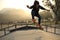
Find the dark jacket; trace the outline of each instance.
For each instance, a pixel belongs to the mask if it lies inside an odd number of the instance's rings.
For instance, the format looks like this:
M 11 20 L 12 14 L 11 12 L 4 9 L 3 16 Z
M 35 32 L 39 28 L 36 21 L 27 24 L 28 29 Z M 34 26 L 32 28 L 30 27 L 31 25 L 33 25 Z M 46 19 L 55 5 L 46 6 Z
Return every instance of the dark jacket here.
M 45 10 L 45 8 L 44 8 L 41 6 L 40 6 L 38 1 L 33 2 L 35 3 L 29 8 L 32 9 L 34 11 L 38 12 L 40 8 L 41 9 Z

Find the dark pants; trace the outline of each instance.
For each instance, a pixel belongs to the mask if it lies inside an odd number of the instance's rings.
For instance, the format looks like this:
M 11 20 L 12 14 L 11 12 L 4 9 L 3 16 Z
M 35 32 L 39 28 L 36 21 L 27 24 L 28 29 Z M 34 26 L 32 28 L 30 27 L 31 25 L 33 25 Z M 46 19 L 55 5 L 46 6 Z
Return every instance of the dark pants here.
M 31 14 L 32 15 L 32 19 L 34 19 L 34 16 L 38 17 L 38 24 L 42 23 L 41 22 L 41 17 L 38 12 L 34 11 L 32 11 Z

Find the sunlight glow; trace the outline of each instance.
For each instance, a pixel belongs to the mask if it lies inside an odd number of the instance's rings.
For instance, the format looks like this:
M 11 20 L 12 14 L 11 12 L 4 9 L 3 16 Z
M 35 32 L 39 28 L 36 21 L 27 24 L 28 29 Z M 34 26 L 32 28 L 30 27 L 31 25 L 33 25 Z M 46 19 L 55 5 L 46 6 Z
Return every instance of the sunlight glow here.
M 33 5 L 34 0 L 3 0 L 3 4 L 2 2 L 3 6 L 1 7 L 6 8 L 14 8 L 19 9 L 30 10 L 25 6 L 28 5 L 30 6 Z M 42 6 L 42 2 L 41 1 L 43 0 L 38 0 Z
M 0 9 L 7 8 L 11 8 L 22 9 L 26 11 L 32 11 L 25 6 L 28 5 L 30 6 L 33 5 L 34 1 L 35 0 L 1 0 L 2 4 L 0 5 Z M 42 0 L 37 0 L 41 3 L 39 4 L 43 6 Z M 52 4 L 53 3 L 54 5 L 54 3 L 50 0 Z

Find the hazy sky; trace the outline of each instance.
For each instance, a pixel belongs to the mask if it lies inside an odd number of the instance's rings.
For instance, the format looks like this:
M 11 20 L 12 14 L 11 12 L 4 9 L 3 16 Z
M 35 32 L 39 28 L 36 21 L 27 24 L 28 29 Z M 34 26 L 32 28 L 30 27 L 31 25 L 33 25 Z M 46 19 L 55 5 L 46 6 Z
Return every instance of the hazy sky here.
M 26 5 L 28 5 L 30 6 L 33 5 L 34 2 L 34 0 L 0 0 L 0 10 L 2 10 L 3 8 L 16 8 L 16 9 L 22 9 L 26 11 L 26 13 L 25 14 L 23 14 L 24 19 L 26 17 L 27 18 L 28 17 L 28 18 L 31 17 L 30 13 L 31 13 L 31 10 L 26 7 Z M 18 18 L 20 17 L 21 14 L 20 15 L 21 11 L 19 11 L 20 13 L 17 12 L 17 13 L 14 13 L 15 17 L 18 15 L 19 15 Z M 42 0 L 38 0 L 41 6 L 45 7 L 45 6 L 43 5 Z M 53 2 L 50 2 L 54 4 Z M 24 11 L 22 13 L 24 13 Z M 51 0 L 50 0 L 51 1 Z M 47 7 L 46 7 L 47 8 Z M 28 13 L 27 13 L 28 12 Z M 18 14 L 17 13 L 18 13 Z M 16 15 L 15 14 L 16 14 Z M 26 15 L 25 15 L 26 14 Z M 10 19 L 10 18 L 9 18 Z
M 14 8 L 19 9 L 23 9 L 27 11 L 29 10 L 30 11 L 26 6 L 27 5 L 31 6 L 32 5 L 33 5 L 34 0 L 0 0 L 0 10 L 4 8 Z M 40 5 L 43 5 L 42 0 L 38 0 L 40 3 Z
M 34 0 L 0 0 L 0 10 L 4 8 L 11 8 L 22 9 L 28 10 L 26 6 L 26 5 L 30 5 L 31 6 L 33 4 Z M 41 0 L 40 1 L 41 3 Z

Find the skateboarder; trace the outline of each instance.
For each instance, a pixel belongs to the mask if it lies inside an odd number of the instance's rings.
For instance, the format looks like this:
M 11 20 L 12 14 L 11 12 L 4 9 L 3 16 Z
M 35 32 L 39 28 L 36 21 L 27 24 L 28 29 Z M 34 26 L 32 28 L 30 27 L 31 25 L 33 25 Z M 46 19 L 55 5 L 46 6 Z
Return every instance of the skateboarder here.
M 32 17 L 32 21 L 37 24 L 38 28 L 43 29 L 41 25 L 41 16 L 39 14 L 39 9 L 41 9 L 49 11 L 49 10 L 46 9 L 39 5 L 39 1 L 35 0 L 33 5 L 29 7 L 27 4 L 27 8 L 32 9 L 31 13 Z M 38 23 L 36 23 L 34 18 L 35 16 L 38 17 Z

